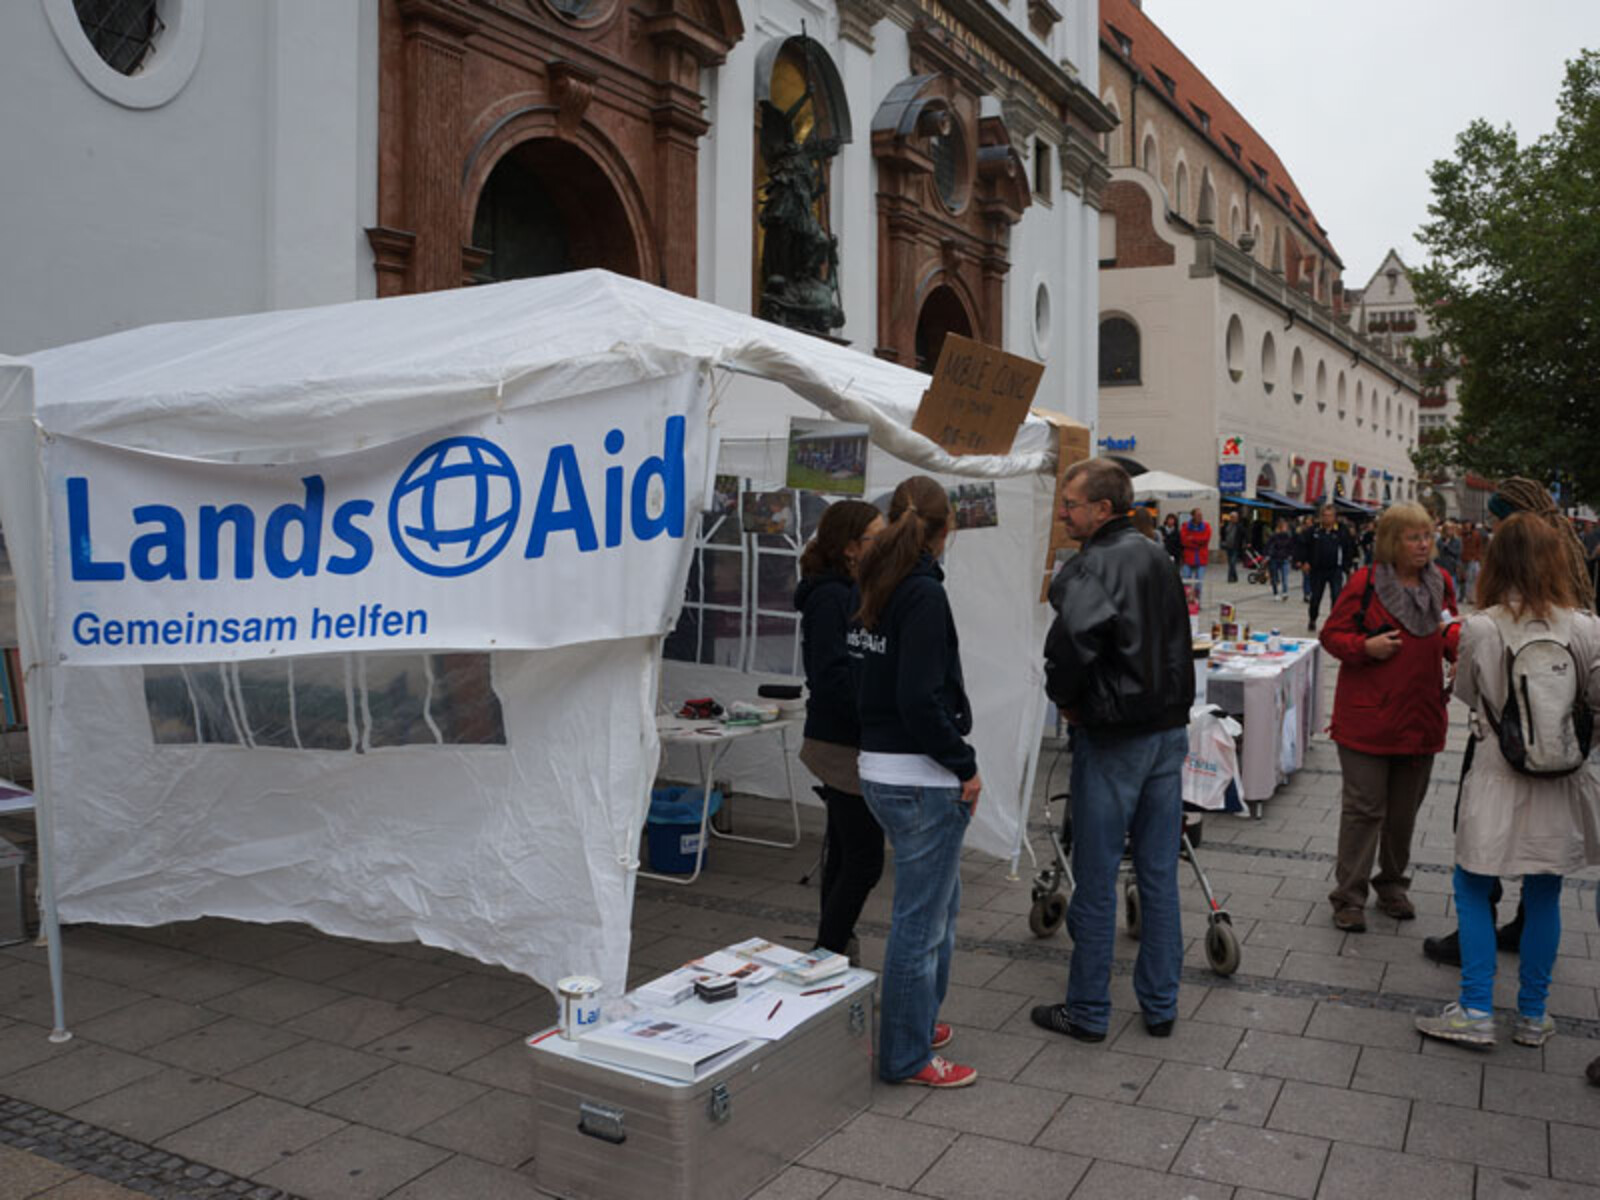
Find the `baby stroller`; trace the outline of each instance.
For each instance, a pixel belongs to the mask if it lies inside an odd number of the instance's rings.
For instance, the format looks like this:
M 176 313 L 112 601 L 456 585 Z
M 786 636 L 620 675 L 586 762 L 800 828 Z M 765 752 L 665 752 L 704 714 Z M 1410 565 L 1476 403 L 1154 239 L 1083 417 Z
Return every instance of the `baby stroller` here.
M 1043 816 L 1049 829 L 1054 861 L 1037 872 L 1032 887 L 1033 904 L 1029 916 L 1029 929 L 1038 938 L 1051 936 L 1064 923 L 1068 899 L 1061 886 L 1075 887 L 1070 864 L 1072 833 L 1070 810 L 1066 808 L 1067 793 L 1046 796 Z M 1185 803 L 1179 860 L 1190 864 L 1208 905 L 1207 928 L 1204 940 L 1205 957 L 1212 972 L 1221 977 L 1231 976 L 1241 964 L 1241 949 L 1228 912 L 1219 904 L 1193 851 L 1201 836 L 1201 811 Z M 1123 912 L 1129 937 L 1139 938 L 1141 926 L 1140 897 L 1128 855 L 1124 854 Z M 1059 829 L 1054 826 L 1050 814 L 1051 804 L 1061 802 L 1064 816 Z
M 1250 584 L 1259 586 L 1266 585 L 1270 582 L 1270 573 L 1269 564 L 1266 558 L 1252 548 L 1245 546 L 1241 552 L 1241 559 L 1248 572 L 1247 580 Z

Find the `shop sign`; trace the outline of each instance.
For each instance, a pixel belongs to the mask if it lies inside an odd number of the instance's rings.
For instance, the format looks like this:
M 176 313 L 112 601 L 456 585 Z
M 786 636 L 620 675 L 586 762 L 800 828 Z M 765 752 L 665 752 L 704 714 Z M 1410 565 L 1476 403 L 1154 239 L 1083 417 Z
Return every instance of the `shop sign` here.
M 1245 454 L 1245 440 L 1243 436 L 1238 434 L 1219 435 L 1218 444 L 1219 463 L 1243 462 Z
M 1259 463 L 1268 463 L 1282 461 L 1282 452 L 1274 448 L 1257 445 L 1253 449 L 1254 458 Z
M 1290 498 L 1300 498 L 1304 486 L 1303 479 L 1303 472 L 1301 466 L 1297 464 L 1291 467 L 1287 484 L 1283 493 Z
M 1332 467 L 1335 473 L 1348 473 L 1350 470 L 1350 463 L 1346 460 L 1332 460 Z
M 1097 439 L 1097 446 L 1102 450 L 1114 452 L 1131 452 L 1137 450 L 1137 437 L 1131 435 L 1125 438 L 1107 437 Z
M 1221 495 L 1243 495 L 1246 489 L 1246 468 L 1244 462 L 1232 462 L 1218 464 L 1218 488 Z
M 1306 489 L 1305 497 L 1309 501 L 1320 500 L 1325 494 L 1327 490 L 1326 476 L 1327 466 L 1326 462 L 1318 460 L 1310 463 L 1307 468 Z

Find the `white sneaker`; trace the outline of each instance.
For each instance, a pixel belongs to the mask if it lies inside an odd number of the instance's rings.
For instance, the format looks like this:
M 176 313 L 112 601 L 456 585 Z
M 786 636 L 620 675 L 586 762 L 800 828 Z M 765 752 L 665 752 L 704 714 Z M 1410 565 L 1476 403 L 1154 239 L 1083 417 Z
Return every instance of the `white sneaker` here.
M 1519 1045 L 1531 1047 L 1541 1047 L 1556 1031 L 1555 1021 L 1548 1014 L 1537 1018 L 1519 1014 L 1513 1031 L 1513 1041 Z
M 1496 1043 L 1497 1037 L 1493 1014 L 1465 1009 L 1458 1003 L 1452 1002 L 1436 1017 L 1418 1017 L 1415 1022 L 1416 1029 L 1425 1036 L 1491 1049 Z

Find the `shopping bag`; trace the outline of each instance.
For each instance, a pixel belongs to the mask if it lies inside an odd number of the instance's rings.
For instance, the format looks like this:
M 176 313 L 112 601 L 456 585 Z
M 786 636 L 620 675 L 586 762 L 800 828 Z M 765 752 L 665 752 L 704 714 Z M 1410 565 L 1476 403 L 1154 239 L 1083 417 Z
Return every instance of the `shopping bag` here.
M 1185 805 L 1212 811 L 1222 811 L 1227 805 L 1227 794 L 1230 783 L 1236 785 L 1236 795 L 1242 794 L 1242 780 L 1239 769 L 1236 739 L 1242 731 L 1242 727 L 1213 704 L 1192 709 L 1188 731 L 1189 745 L 1182 774 L 1182 799 Z

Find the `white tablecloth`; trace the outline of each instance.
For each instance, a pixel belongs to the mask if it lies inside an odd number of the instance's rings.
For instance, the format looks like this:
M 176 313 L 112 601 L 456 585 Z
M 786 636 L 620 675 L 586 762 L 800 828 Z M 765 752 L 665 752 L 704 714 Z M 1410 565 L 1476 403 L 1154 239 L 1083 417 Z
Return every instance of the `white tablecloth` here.
M 1320 644 L 1308 638 L 1280 656 L 1212 655 L 1219 667 L 1204 669 L 1204 700 L 1239 718 L 1244 730 L 1239 752 L 1245 802 L 1269 800 L 1277 786 L 1302 765 L 1312 733 L 1321 725 Z

